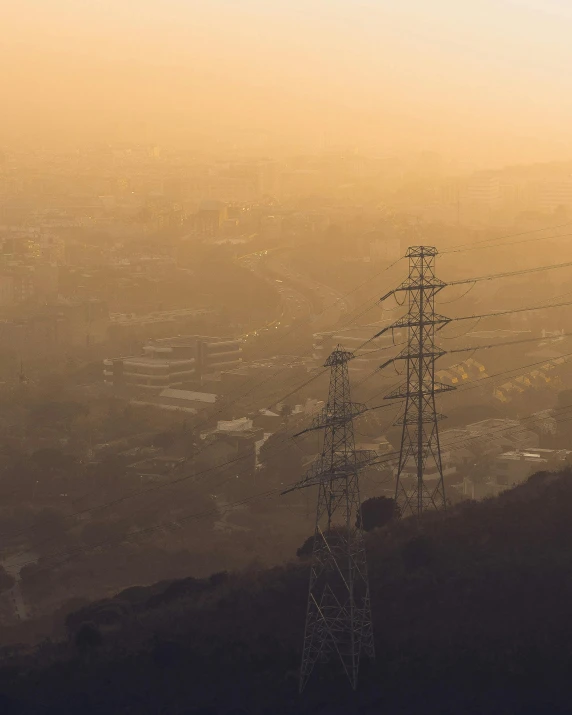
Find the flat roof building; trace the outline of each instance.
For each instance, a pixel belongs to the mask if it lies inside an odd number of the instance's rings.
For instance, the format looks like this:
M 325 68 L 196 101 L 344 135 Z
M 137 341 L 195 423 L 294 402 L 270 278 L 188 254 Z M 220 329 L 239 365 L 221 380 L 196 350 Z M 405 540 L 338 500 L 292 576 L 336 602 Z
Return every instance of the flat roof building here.
M 176 336 L 176 337 L 153 340 L 148 342 L 143 348 L 142 355 L 117 358 L 104 359 L 104 377 L 105 381 L 118 387 L 132 387 L 147 391 L 159 392 L 167 388 L 178 388 L 187 383 L 200 383 L 205 378 L 218 374 L 222 371 L 236 369 L 242 362 L 242 342 L 238 339 L 198 336 Z

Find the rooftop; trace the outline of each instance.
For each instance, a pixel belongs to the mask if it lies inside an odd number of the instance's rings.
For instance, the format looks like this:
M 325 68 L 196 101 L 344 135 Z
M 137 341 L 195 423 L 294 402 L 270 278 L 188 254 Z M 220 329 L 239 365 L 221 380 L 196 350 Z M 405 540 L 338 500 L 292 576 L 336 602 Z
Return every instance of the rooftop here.
M 190 391 L 171 388 L 166 388 L 160 392 L 159 399 L 164 398 L 177 399 L 192 402 L 199 402 L 213 404 L 217 401 L 217 394 Z
M 551 459 L 564 460 L 568 455 L 572 453 L 568 450 L 554 450 L 548 449 L 536 448 L 534 449 L 529 449 L 509 451 L 498 456 L 498 460 L 509 461 L 520 461 L 546 463 Z

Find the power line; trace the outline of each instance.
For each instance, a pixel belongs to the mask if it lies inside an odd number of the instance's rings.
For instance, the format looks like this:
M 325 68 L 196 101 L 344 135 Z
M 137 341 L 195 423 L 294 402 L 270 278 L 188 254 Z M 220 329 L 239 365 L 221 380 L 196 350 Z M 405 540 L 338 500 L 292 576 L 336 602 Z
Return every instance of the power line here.
M 441 255 L 444 255 L 452 253 L 462 253 L 467 251 L 482 250 L 493 248 L 504 248 L 525 243 L 548 240 L 555 240 L 561 238 L 567 238 L 572 236 L 572 233 L 564 233 L 566 234 L 561 234 L 524 239 L 517 241 L 513 241 L 505 243 L 482 245 L 476 245 L 460 250 L 443 251 Z M 549 229 L 540 229 L 544 231 Z
M 214 470 L 223 468 L 248 457 L 251 455 L 244 455 L 217 466 L 203 470 L 201 472 L 189 475 L 186 476 L 151 488 L 143 490 L 139 490 L 133 494 L 129 494 L 107 503 L 95 506 L 85 510 L 82 510 L 66 516 L 66 518 L 71 518 L 87 512 L 95 511 L 109 507 L 135 497 L 149 493 L 149 492 L 175 485 L 193 478 L 196 478 L 204 474 L 214 471 Z M 360 287 L 374 278 L 376 276 L 371 276 L 363 282 L 347 295 L 349 295 Z M 519 309 L 520 310 L 535 310 L 544 307 L 558 307 L 558 305 L 550 305 L 548 306 L 538 306 L 533 308 Z M 569 264 L 558 264 L 560 265 L 536 269 L 533 270 L 543 270 L 551 268 L 562 267 Z M 309 380 L 302 384 L 300 388 L 317 378 L 320 375 L 316 375 Z M 469 319 L 467 318 L 488 317 L 486 316 L 469 316 L 464 318 L 455 319 L 453 320 Z M 201 450 L 190 459 L 196 459 L 205 450 Z M 513 311 L 506 311 L 499 313 L 489 314 L 492 315 L 504 314 L 508 312 L 518 312 L 518 309 Z M 398 261 L 386 267 L 382 273 L 390 268 L 398 262 Z M 479 280 L 492 279 L 492 277 L 484 277 Z M 249 394 L 254 390 L 248 390 L 245 395 Z M 562 303 L 559 305 L 568 305 L 571 303 Z M 294 331 L 291 331 L 282 337 L 283 338 Z M 364 346 L 373 339 L 373 338 L 364 343 Z M 494 277 L 498 277 L 509 274 L 502 274 Z M 323 312 L 333 306 L 328 306 Z M 379 409 L 381 406 L 369 409 Z M 470 282 L 474 282 L 476 280 L 472 278 Z M 274 376 L 267 379 L 273 379 Z M 220 408 L 227 406 L 229 405 L 224 405 Z M 515 272 L 519 274 L 523 272 Z M 339 298 L 337 302 L 343 298 Z M 509 275 L 513 275 L 516 273 L 513 273 Z M 257 386 L 262 383 L 259 382 Z M 530 272 L 529 270 L 524 272 Z M 372 308 L 368 308 L 369 311 Z M 517 340 L 512 342 L 518 342 Z M 25 532 L 19 532 L 20 534 Z M 29 529 L 24 530 L 28 531 Z
M 553 304 L 532 306 L 521 308 L 510 309 L 483 314 L 479 314 L 450 318 L 449 322 L 457 322 L 467 320 L 481 319 L 490 317 L 494 317 L 521 312 L 530 312 L 538 310 L 543 310 L 553 308 L 564 307 L 572 305 L 572 301 L 562 302 Z
M 536 337 L 532 338 L 528 338 L 510 341 L 498 342 L 480 346 L 470 346 L 462 348 L 448 350 L 448 354 L 467 352 L 473 351 L 486 350 L 499 347 L 515 345 L 534 342 L 540 342 L 543 338 Z M 561 333 L 558 337 L 571 337 L 572 333 Z
M 174 486 L 193 479 L 193 483 L 198 483 L 198 478 L 210 473 L 223 469 L 232 465 L 252 458 L 252 454 L 247 453 L 195 473 L 189 474 L 170 481 L 154 485 L 145 489 L 128 494 L 98 505 L 73 512 L 64 516 L 65 519 L 73 519 L 80 516 L 109 508 L 125 502 L 131 499 Z M 17 532 L 0 534 L 0 538 L 10 539 L 20 536 L 33 530 L 35 527 L 28 527 Z M 276 445 L 275 450 L 286 444 L 290 438 L 288 435 L 280 444 Z M 203 450 L 193 457 L 195 458 L 202 453 Z
M 65 563 L 75 556 L 80 555 L 112 543 L 119 545 L 125 540 L 129 541 L 133 537 L 153 532 L 170 526 L 222 513 L 219 509 L 212 509 L 204 511 L 192 513 L 174 520 L 165 521 L 153 526 L 137 530 L 123 537 L 107 539 L 89 547 L 82 547 L 70 552 L 57 552 L 43 558 L 52 559 L 61 556 L 65 557 L 62 561 L 55 564 L 39 566 L 37 570 L 47 570 Z M 235 507 L 260 499 L 265 499 L 277 495 L 284 490 L 284 486 L 293 487 L 298 483 L 296 481 L 286 485 L 252 495 L 243 499 L 231 502 L 223 509 L 223 513 L 230 511 Z M 490 438 L 502 433 L 512 431 L 517 434 L 529 431 L 514 425 L 498 428 L 489 432 L 465 438 L 456 443 L 457 447 L 476 441 Z M 377 467 L 394 463 L 400 452 L 394 451 L 380 456 L 378 460 L 368 466 Z M 553 412 L 565 413 L 572 409 L 572 403 L 558 408 L 554 408 Z M 34 559 L 15 564 L 20 567 L 38 563 Z M 537 421 L 541 419 L 536 415 L 531 415 L 524 419 L 520 422 Z M 558 424 L 570 421 L 572 417 L 561 419 L 553 418 Z
M 522 269 L 517 271 L 506 272 L 467 279 L 452 281 L 447 283 L 448 286 L 460 285 L 485 281 L 494 280 L 500 278 L 522 275 L 550 270 L 572 266 L 572 261 L 562 263 L 526 269 Z
M 211 414 L 205 419 L 194 425 L 195 430 L 199 429 L 204 426 L 215 417 L 221 414 L 221 412 L 234 404 L 239 400 L 251 394 L 262 385 L 275 379 L 280 373 L 285 371 L 289 367 L 286 367 L 262 380 L 256 377 L 251 378 L 250 382 L 256 380 L 256 385 L 237 396 L 233 399 L 222 403 L 217 411 Z M 180 479 L 158 485 L 149 489 L 139 490 L 132 494 L 127 495 L 107 503 L 90 508 L 81 512 L 76 512 L 65 517 L 71 518 L 80 514 L 98 510 L 108 508 L 126 500 L 145 494 L 156 489 L 162 489 L 187 480 L 191 475 Z M 314 318 L 320 315 L 330 309 L 339 302 L 354 293 L 367 283 L 393 267 L 402 259 L 400 258 L 377 273 L 369 277 L 343 296 L 314 316 Z M 322 372 L 305 381 L 299 386 L 281 399 L 285 399 L 320 377 Z M 205 451 L 206 447 L 182 463 L 175 466 L 172 471 L 174 473 L 179 470 L 192 459 L 196 459 Z M 282 341 L 298 328 L 294 328 L 287 333 L 281 336 Z M 362 315 L 378 303 L 374 302 Z M 271 404 L 274 405 L 281 400 L 279 399 Z M 246 457 L 239 457 L 235 462 Z M 201 474 L 212 469 L 208 469 L 200 473 Z M 370 302 L 364 301 L 362 305 Z M 369 340 L 363 344 L 367 344 Z M 23 532 L 18 532 L 18 535 Z
M 494 241 L 499 241 L 545 231 L 552 231 L 572 225 L 572 221 L 557 225 L 535 229 L 531 229 L 526 231 L 510 234 L 494 238 L 485 239 L 475 242 L 469 242 L 462 244 L 458 244 L 442 252 L 441 255 L 445 255 L 449 253 L 460 253 L 469 250 L 475 250 L 475 247 L 484 244 L 489 244 Z M 554 237 L 536 237 L 528 240 L 546 240 Z M 499 245 L 484 245 L 483 248 L 503 247 L 503 243 Z M 563 237 L 572 234 L 563 234 Z M 514 245 L 511 243 L 505 245 Z M 561 237 L 557 235 L 555 238 Z
M 469 383 L 456 388 L 455 394 L 469 390 L 479 388 L 483 382 L 492 379 L 506 375 L 510 373 L 528 369 L 529 368 L 548 364 L 552 361 L 544 359 L 536 362 L 513 368 L 475 380 L 469 381 Z M 386 391 L 380 391 L 367 401 L 369 402 L 381 396 Z M 564 354 L 560 357 L 564 359 L 572 358 L 572 352 L 570 353 Z M 445 371 L 450 368 L 444 368 Z M 374 410 L 379 408 L 370 408 Z M 381 408 L 383 404 L 378 407 Z
M 87 511 L 95 511 L 99 509 L 103 509 L 108 508 L 128 499 L 133 498 L 157 489 L 165 488 L 183 481 L 185 481 L 190 478 L 188 476 L 180 479 L 159 485 L 149 489 L 139 490 L 133 494 L 125 496 L 111 502 L 91 508 Z M 494 313 L 486 314 L 479 316 L 468 316 L 457 318 L 449 319 L 449 322 L 463 320 L 480 318 L 506 314 L 514 312 L 523 312 L 552 307 L 560 307 L 572 304 L 572 300 L 568 302 L 551 305 L 509 310 L 507 311 L 501 311 Z M 236 398 L 232 401 L 225 404 L 223 403 L 214 415 L 210 415 L 209 420 L 221 413 L 222 410 L 230 406 L 240 399 L 250 394 L 261 385 L 274 379 L 287 368 L 283 368 L 277 373 L 257 382 L 257 385 Z M 320 377 L 325 372 L 321 372 L 311 378 L 289 393 L 283 399 L 285 399 Z M 367 340 L 355 350 L 358 351 L 374 339 L 379 336 L 379 334 Z M 345 296 L 346 297 L 358 289 L 374 277 L 373 275 Z M 195 430 L 206 424 L 208 420 L 204 420 L 195 425 Z M 382 271 L 375 275 L 378 275 L 388 270 L 395 265 L 399 260 L 388 266 Z M 190 459 L 195 459 L 206 450 L 202 449 Z M 554 268 L 572 264 L 572 262 L 569 264 L 559 264 L 555 266 L 545 267 L 548 268 Z M 177 465 L 173 470 L 174 472 L 179 470 L 182 465 Z M 472 281 L 489 279 L 488 277 L 484 277 L 481 279 L 474 279 Z M 282 337 L 283 339 L 293 331 L 291 331 Z M 281 400 L 279 399 L 271 404 L 274 405 Z M 534 271 L 544 269 L 531 269 Z M 498 277 L 505 275 L 500 273 Z M 343 299 L 339 298 L 338 301 Z M 188 459 L 185 464 L 189 461 Z M 213 470 L 205 470 L 209 471 Z
M 492 374 L 478 380 L 472 381 L 475 384 L 464 385 L 457 388 L 457 393 L 477 388 L 479 387 L 481 383 L 487 380 L 507 375 L 513 372 L 518 372 L 533 367 L 549 364 L 551 361 L 547 359 L 528 364 L 521 367 L 515 368 L 497 373 Z M 560 357 L 564 359 L 572 358 L 572 351 L 571 353 L 565 354 Z

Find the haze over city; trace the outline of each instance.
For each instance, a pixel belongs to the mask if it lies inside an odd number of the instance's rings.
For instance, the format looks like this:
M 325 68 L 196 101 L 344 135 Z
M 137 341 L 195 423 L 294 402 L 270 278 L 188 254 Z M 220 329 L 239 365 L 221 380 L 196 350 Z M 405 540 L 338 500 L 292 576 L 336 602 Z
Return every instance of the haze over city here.
M 572 6 L 563 0 L 355 0 L 9 0 L 0 7 L 0 432 L 0 715 L 158 715 L 445 715 L 570 713 L 569 662 L 572 645 L 572 290 Z
M 1 127 L 3 135 L 20 144 L 50 142 L 68 146 L 75 141 L 145 140 L 220 153 L 305 151 L 319 147 L 382 151 L 437 150 L 449 160 L 483 166 L 555 159 L 570 148 L 568 127 L 572 118 L 569 38 L 572 15 L 566 0 L 531 2 L 513 0 L 405 2 L 326 0 L 295 1 L 169 0 L 78 2 L 72 0 L 27 0 L 5 3 L 1 12 L 4 39 L 1 48 L 3 94 L 10 111 L 3 113 Z

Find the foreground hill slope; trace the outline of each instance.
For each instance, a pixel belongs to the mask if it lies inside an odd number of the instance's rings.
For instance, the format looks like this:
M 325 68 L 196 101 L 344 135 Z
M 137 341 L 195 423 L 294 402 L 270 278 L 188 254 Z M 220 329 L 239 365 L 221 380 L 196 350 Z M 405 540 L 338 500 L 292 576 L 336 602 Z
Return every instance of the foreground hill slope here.
M 0 670 L 1 713 L 108 713 L 225 715 L 242 713 L 271 715 L 359 713 L 554 713 L 572 712 L 572 689 L 568 688 L 572 661 L 572 473 L 537 474 L 519 488 L 482 503 L 466 502 L 443 514 L 427 514 L 422 520 L 406 519 L 369 534 L 367 542 L 378 660 L 371 664 L 364 661 L 359 692 L 352 694 L 337 670 L 318 670 L 302 699 L 296 691 L 309 565 L 302 561 L 269 570 L 216 575 L 206 580 L 191 579 L 129 590 L 108 601 L 91 605 L 68 617 L 69 638 L 42 645 L 32 653 L 7 660 Z

